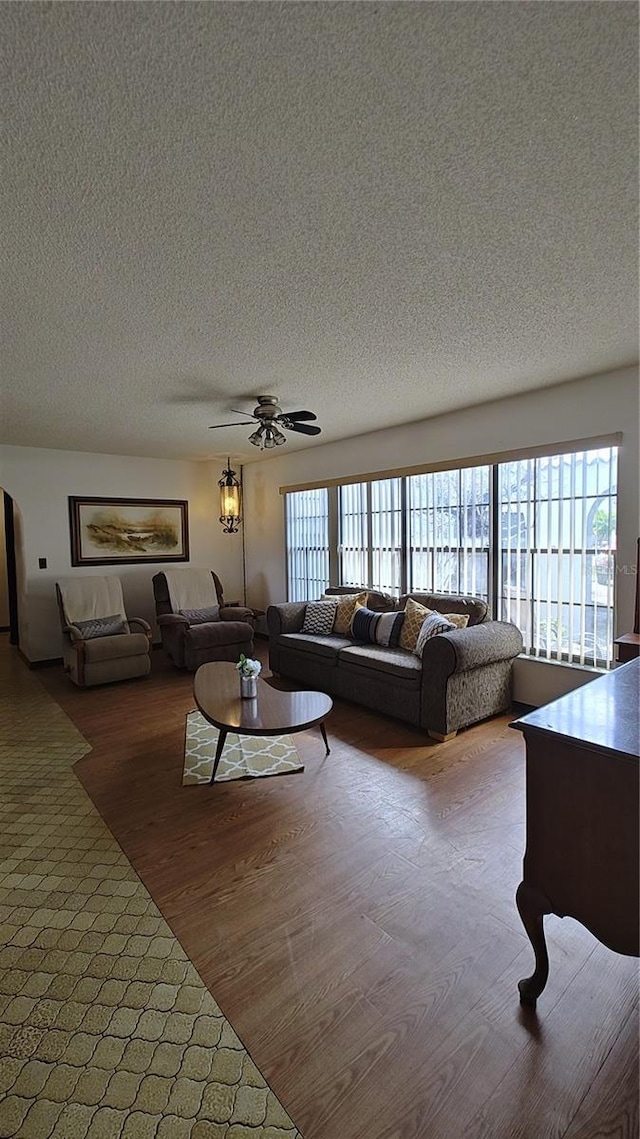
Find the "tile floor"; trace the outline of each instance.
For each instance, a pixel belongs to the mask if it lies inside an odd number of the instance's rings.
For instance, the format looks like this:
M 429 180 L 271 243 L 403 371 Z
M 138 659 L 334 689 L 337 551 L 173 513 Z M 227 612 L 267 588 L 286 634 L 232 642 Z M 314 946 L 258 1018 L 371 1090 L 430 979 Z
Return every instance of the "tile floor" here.
M 0 1139 L 269 1139 L 302 1139 L 196 972 L 74 774 L 71 764 L 90 750 L 87 742 L 1 637 L 0 646 Z

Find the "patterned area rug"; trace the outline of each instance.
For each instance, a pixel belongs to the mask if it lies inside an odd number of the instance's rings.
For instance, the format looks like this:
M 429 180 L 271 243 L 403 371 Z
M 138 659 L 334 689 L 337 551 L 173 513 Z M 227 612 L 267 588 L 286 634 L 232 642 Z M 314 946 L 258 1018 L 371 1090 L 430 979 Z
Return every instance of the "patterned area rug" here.
M 239 736 L 229 732 L 216 775 L 216 782 L 285 774 L 303 771 L 304 767 L 292 738 L 288 735 L 268 737 Z M 219 731 L 206 721 L 199 711 L 194 711 L 187 715 L 183 785 L 210 783 Z
M 18 1139 L 301 1139 L 300 1134 L 266 1083 L 74 774 L 72 763 L 91 750 L 87 742 L 10 649 L 0 642 L 0 1136 Z

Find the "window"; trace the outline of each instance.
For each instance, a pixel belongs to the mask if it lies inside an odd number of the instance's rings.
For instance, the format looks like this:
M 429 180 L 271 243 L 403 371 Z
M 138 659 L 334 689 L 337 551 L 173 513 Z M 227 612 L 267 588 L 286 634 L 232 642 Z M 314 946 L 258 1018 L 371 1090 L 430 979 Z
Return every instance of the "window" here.
M 286 495 L 286 512 L 288 596 L 292 602 L 320 596 L 329 583 L 329 528 L 328 495 L 325 487 L 311 490 L 291 493 Z
M 498 610 L 501 617 L 517 624 L 523 635 L 526 651 L 532 655 L 591 664 L 611 665 L 613 644 L 613 598 L 616 512 L 617 448 L 608 448 L 504 463 L 498 466 L 498 493 L 500 518 L 499 583 Z
M 409 566 L 408 591 L 419 591 L 472 594 L 489 600 L 490 466 L 483 466 L 411 476 L 407 479 L 409 528 L 408 545 Z
M 396 595 L 411 591 L 473 594 L 488 601 L 495 617 L 515 622 L 523 634 L 526 652 L 534 656 L 610 667 L 613 657 L 613 630 L 617 473 L 617 447 L 609 446 L 590 450 L 341 485 L 329 492 L 327 488 L 286 494 L 290 600 L 317 597 L 329 582 L 331 565 L 334 584 L 379 589 Z
M 339 488 L 339 580 L 337 584 L 359 586 L 364 582 L 368 582 L 370 575 L 369 552 L 369 488 L 367 483 L 346 484 Z
M 364 581 L 372 588 L 396 594 L 401 593 L 403 514 L 401 496 L 402 479 L 395 478 L 367 483 L 349 484 L 339 488 L 339 526 L 340 584 L 346 586 L 360 586 Z

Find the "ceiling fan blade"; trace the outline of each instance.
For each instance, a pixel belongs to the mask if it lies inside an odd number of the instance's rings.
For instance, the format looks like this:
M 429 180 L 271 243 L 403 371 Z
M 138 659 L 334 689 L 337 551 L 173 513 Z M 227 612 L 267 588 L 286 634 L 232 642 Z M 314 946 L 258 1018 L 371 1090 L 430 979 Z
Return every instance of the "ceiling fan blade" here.
M 276 417 L 276 419 L 294 421 L 312 421 L 317 419 L 317 416 L 313 413 L 309 411 L 301 410 L 303 411 L 288 412 Z
M 233 413 L 240 414 L 251 414 L 238 409 L 230 409 Z
M 234 426 L 240 426 L 253 425 L 253 419 L 248 421 L 244 421 L 240 423 L 233 423 L 213 425 L 210 426 L 209 429 L 213 429 Z
M 288 430 L 309 435 L 317 435 L 321 433 L 321 428 L 309 424 L 301 423 L 291 423 L 285 426 L 285 429 Z

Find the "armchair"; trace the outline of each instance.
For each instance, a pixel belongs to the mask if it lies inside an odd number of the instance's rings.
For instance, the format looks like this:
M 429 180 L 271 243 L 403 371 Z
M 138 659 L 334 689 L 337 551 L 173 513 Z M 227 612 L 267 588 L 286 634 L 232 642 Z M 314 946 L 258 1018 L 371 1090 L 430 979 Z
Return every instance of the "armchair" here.
M 63 657 L 65 670 L 76 686 L 85 687 L 147 675 L 150 671 L 151 628 L 143 618 L 126 618 L 120 580 L 116 577 L 89 576 L 64 579 L 56 584 L 56 594 L 64 639 Z
M 253 611 L 236 603 L 225 603 L 222 584 L 213 570 L 181 569 L 156 573 L 153 578 L 153 586 L 157 619 L 163 647 L 172 661 L 177 667 L 195 671 L 201 664 L 211 661 L 237 661 L 242 653 L 249 656 L 253 651 Z

